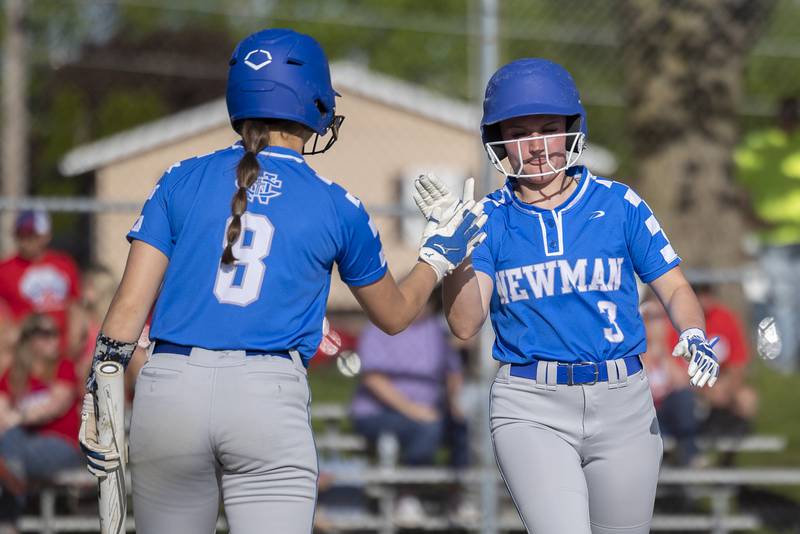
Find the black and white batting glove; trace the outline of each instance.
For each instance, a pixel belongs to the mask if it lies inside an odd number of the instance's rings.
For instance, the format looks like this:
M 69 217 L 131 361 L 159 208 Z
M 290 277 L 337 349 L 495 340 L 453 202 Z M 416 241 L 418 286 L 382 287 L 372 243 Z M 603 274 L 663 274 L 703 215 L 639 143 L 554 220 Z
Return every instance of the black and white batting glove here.
M 95 377 L 95 367 L 98 362 L 110 361 L 114 361 L 122 364 L 123 368 L 127 368 L 129 362 L 137 345 L 137 342 L 124 342 L 116 340 L 107 336 L 101 332 L 97 337 L 95 349 L 89 375 L 86 382 L 86 388 L 88 392 L 95 393 L 97 387 Z
M 86 458 L 89 472 L 99 478 L 105 478 L 109 473 L 121 468 L 121 456 L 113 439 L 109 446 L 102 446 L 99 442 L 95 404 L 95 395 L 87 392 L 84 396 L 81 414 L 81 423 L 79 433 L 79 441 L 80 447 Z
M 434 269 L 438 282 L 461 264 L 486 237 L 486 233 L 480 230 L 489 218 L 483 211 L 483 204 L 470 200 L 448 218 L 438 219 L 441 212 L 440 208 L 435 208 L 429 221 L 423 233 L 421 247 L 419 253 L 419 260 L 428 264 Z
M 414 182 L 415 187 L 412 195 L 417 206 L 425 218 L 430 221 L 436 208 L 442 210 L 438 220 L 446 219 L 450 217 L 467 202 L 474 199 L 474 178 L 469 178 L 465 180 L 461 198 L 456 197 L 438 177 L 433 174 L 429 173 L 420 175 Z
M 710 340 L 706 340 L 704 332 L 697 328 L 690 328 L 681 333 L 678 342 L 673 351 L 673 356 L 684 358 L 689 363 L 688 374 L 692 385 L 698 387 L 708 386 L 712 388 L 719 375 L 719 362 L 713 350 L 714 345 L 719 341 L 719 337 L 715 337 Z

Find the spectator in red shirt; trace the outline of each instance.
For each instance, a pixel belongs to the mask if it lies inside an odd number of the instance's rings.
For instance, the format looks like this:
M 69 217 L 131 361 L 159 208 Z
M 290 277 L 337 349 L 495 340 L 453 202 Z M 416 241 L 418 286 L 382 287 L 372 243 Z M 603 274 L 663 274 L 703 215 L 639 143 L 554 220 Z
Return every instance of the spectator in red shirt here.
M 27 210 L 20 213 L 16 220 L 15 234 L 18 251 L 15 255 L 0 262 L 0 298 L 7 303 L 15 319 L 19 321 L 32 312 L 45 313 L 53 317 L 62 333 L 61 344 L 62 352 L 68 349 L 67 329 L 68 317 L 71 305 L 79 296 L 80 286 L 77 266 L 72 258 L 65 254 L 48 249 L 51 238 L 51 223 L 47 212 Z
M 54 318 L 44 314 L 32 314 L 22 323 L 19 343 L 11 368 L 0 377 L 0 481 L 3 485 L 5 520 L 15 519 L 23 503 L 27 481 L 31 479 L 46 479 L 59 470 L 84 465 L 84 458 L 78 449 L 79 408 L 78 382 L 72 361 L 61 357 L 59 345 L 60 332 Z
M 702 432 L 712 434 L 742 434 L 750 431 L 752 422 L 757 412 L 758 396 L 754 388 L 746 383 L 747 373 L 747 365 L 750 359 L 749 347 L 744 330 L 736 314 L 717 300 L 714 295 L 713 287 L 708 284 L 697 284 L 693 286 L 703 308 L 706 322 L 706 335 L 709 339 L 716 336 L 720 338 L 714 349 L 720 363 L 720 374 L 714 388 L 704 388 L 698 392 L 711 408 L 709 416 L 701 428 Z M 673 346 L 679 336 L 672 330 L 667 346 Z

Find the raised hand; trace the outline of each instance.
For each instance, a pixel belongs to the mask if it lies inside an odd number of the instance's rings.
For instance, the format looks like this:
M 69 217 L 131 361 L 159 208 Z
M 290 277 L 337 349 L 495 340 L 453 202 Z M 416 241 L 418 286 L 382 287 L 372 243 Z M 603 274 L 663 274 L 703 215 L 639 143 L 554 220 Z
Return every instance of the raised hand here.
M 472 252 L 486 237 L 486 233 L 481 231 L 488 217 L 483 212 L 483 204 L 470 199 L 463 203 L 448 216 L 442 217 L 441 207 L 435 207 L 431 213 L 431 217 L 423 233 L 419 256 L 420 260 L 429 264 L 435 271 L 439 281 L 465 260 Z
M 422 174 L 414 182 L 415 189 L 412 194 L 416 204 L 426 219 L 430 220 L 435 208 L 441 209 L 440 219 L 448 218 L 461 206 L 467 202 L 474 200 L 474 178 L 469 178 L 465 180 L 461 198 L 457 197 L 451 193 L 447 187 L 439 178 L 432 174 Z

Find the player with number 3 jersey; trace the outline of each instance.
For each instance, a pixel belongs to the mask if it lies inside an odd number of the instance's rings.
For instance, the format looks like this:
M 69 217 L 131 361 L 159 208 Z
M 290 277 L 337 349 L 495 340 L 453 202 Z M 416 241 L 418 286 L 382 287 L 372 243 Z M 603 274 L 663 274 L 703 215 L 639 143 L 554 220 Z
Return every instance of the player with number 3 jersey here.
M 647 203 L 625 184 L 593 175 L 587 168 L 576 164 L 588 134 L 585 112 L 571 75 L 561 66 L 544 59 L 519 59 L 499 69 L 487 84 L 481 133 L 490 161 L 507 177 L 504 186 L 486 197 L 487 239 L 444 282 L 445 309 L 452 331 L 462 339 L 475 335 L 489 314 L 496 336 L 492 356 L 502 364 L 491 390 L 491 430 L 498 465 L 527 530 L 536 533 L 604 534 L 649 532 L 662 447 L 653 401 L 639 355 L 646 351 L 644 326 L 638 311 L 637 276 L 654 289 L 681 335 L 674 354 L 690 360 L 689 373 L 695 386 L 714 384 L 719 368 L 710 342 L 705 341 L 703 311 L 679 267 L 680 260 Z M 454 209 L 460 204 L 434 176 L 422 176 L 417 180 L 415 200 L 425 215 Z
M 419 313 L 437 282 L 454 268 L 484 239 L 482 205 L 474 203 L 470 182 L 458 210 L 440 213 L 425 226 L 418 263 L 399 285 L 388 271 L 378 232 L 358 198 L 314 171 L 303 156 L 326 151 L 337 138 L 343 117 L 335 114 L 335 97 L 325 53 L 313 38 L 287 29 L 256 32 L 239 43 L 230 60 L 227 99 L 232 126 L 243 138 L 232 146 L 174 164 L 157 183 L 128 236 L 132 244 L 124 275 L 98 337 L 94 361 L 114 360 L 127 364 L 156 296 L 150 336 L 154 341 L 153 353 L 137 379 L 130 434 L 130 461 L 137 532 L 148 534 L 190 534 L 214 532 L 221 496 L 232 534 L 311 533 L 316 494 L 317 462 L 309 418 L 306 366 L 320 342 L 333 265 L 375 324 L 391 334 L 406 328 Z M 93 474 L 116 467 L 123 452 L 104 449 L 87 437 L 84 444 Z M 91 393 L 96 388 L 93 375 L 87 385 Z

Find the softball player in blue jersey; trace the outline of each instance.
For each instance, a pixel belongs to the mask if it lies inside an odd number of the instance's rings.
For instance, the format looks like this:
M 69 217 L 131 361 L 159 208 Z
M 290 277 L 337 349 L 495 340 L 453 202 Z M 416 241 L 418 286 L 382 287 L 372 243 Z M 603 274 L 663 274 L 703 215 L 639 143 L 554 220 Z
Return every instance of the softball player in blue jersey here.
M 629 186 L 593 175 L 586 167 L 575 165 L 587 137 L 586 116 L 572 77 L 561 66 L 543 59 L 521 59 L 497 70 L 487 86 L 481 132 L 490 161 L 508 178 L 504 186 L 486 198 L 488 239 L 443 283 L 447 317 L 454 334 L 465 339 L 477 333 L 489 313 L 496 336 L 492 356 L 502 364 L 491 389 L 491 430 L 498 466 L 529 533 L 644 533 L 649 531 L 662 448 L 654 406 L 640 357 L 646 348 L 644 326 L 638 312 L 637 276 L 652 287 L 682 335 L 674 354 L 690 359 L 689 373 L 694 386 L 713 385 L 719 369 L 711 344 L 705 340 L 703 313 L 679 266 L 680 260 L 647 204 Z M 434 176 L 418 178 L 416 200 L 426 216 L 435 208 L 445 211 L 460 205 Z
M 359 199 L 315 172 L 304 160 L 303 154 L 324 152 L 335 142 L 343 117 L 335 114 L 335 96 L 324 51 L 313 38 L 286 29 L 256 32 L 239 43 L 230 60 L 227 102 L 232 125 L 243 139 L 232 146 L 174 164 L 157 183 L 128 236 L 132 244 L 124 275 L 98 338 L 95 361 L 114 360 L 127 363 L 158 292 L 150 334 L 155 341 L 153 353 L 137 379 L 130 434 L 130 462 L 137 533 L 197 534 L 215 531 L 220 493 L 232 533 L 310 533 L 312 526 L 318 469 L 308 409 L 309 395 L 305 367 L 319 344 L 333 263 L 375 325 L 392 334 L 405 328 L 423 308 L 436 282 L 463 260 L 486 235 L 479 231 L 487 218 L 474 200 L 426 225 L 418 265 L 397 285 L 387 268 L 377 231 Z M 88 439 L 83 443 L 92 469 L 114 469 L 116 456 Z M 323 147 L 317 144 L 329 129 L 332 135 Z M 311 150 L 305 152 L 306 143 L 316 134 Z

